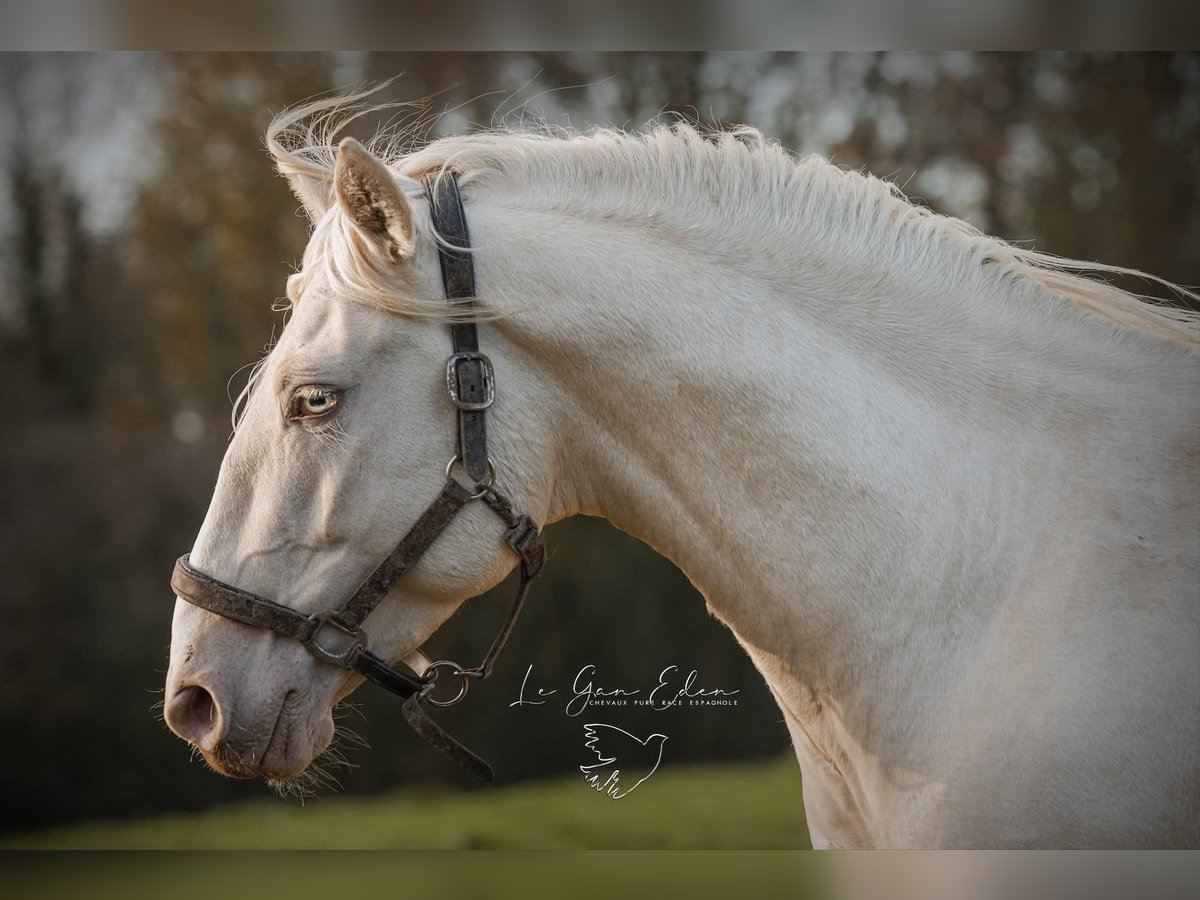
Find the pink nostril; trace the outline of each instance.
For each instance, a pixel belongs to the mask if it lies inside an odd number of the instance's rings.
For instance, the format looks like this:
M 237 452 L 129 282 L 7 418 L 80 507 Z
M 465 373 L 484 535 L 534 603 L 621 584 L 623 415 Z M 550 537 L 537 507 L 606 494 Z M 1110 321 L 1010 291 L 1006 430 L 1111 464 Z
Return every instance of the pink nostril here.
M 211 693 L 200 685 L 188 685 L 177 691 L 168 704 L 165 711 L 166 722 L 173 732 L 188 742 L 199 745 L 203 743 L 205 738 L 217 728 L 217 705 Z

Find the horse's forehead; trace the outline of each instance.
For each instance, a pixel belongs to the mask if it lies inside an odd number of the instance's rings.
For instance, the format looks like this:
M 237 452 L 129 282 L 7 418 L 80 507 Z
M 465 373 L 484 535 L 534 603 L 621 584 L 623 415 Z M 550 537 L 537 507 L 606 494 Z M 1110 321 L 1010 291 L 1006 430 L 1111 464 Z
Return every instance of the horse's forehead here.
M 359 351 L 368 350 L 384 337 L 386 327 L 385 316 L 363 304 L 337 295 L 329 290 L 320 289 L 307 292 L 301 301 L 295 305 L 280 344 L 293 349 L 306 348 L 313 350 L 321 349 L 333 353 L 354 348 Z

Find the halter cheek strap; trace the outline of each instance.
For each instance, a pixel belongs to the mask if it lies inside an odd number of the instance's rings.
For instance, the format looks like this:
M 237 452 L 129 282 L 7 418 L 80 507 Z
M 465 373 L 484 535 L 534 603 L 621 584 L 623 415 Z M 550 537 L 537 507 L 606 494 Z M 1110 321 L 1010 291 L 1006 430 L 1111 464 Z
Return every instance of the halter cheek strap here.
M 450 324 L 453 353 L 447 363 L 447 386 L 451 401 L 458 409 L 458 458 L 469 480 L 480 485 L 493 476 L 487 450 L 486 410 L 494 403 L 495 383 L 493 367 L 488 357 L 480 352 L 476 322 L 457 319 Z M 439 257 L 447 299 L 457 311 L 471 311 L 475 305 L 475 277 L 465 212 L 455 176 L 450 172 L 440 177 L 430 175 L 425 179 L 426 190 L 431 202 L 431 218 L 435 235 L 440 236 Z
M 458 441 L 441 490 L 392 551 L 339 608 L 309 615 L 220 581 L 193 568 L 186 554 L 178 560 L 170 583 L 176 595 L 193 604 L 224 617 L 298 641 L 322 662 L 348 669 L 404 698 L 401 711 L 412 728 L 431 746 L 483 781 L 494 780 L 490 766 L 438 726 L 420 705 L 449 706 L 464 699 L 471 680 L 488 677 L 514 626 L 533 582 L 545 563 L 545 544 L 538 527 L 529 516 L 515 512 L 510 501 L 493 486 L 495 471 L 487 452 L 486 411 L 495 400 L 494 374 L 490 360 L 480 352 L 475 322 L 455 320 L 450 327 L 453 351 L 445 370 L 450 401 L 458 410 Z M 406 672 L 368 650 L 364 622 L 467 504 L 481 500 L 505 525 L 502 541 L 519 559 L 520 579 L 516 597 L 507 617 L 480 664 L 469 669 L 451 661 L 428 663 L 419 651 L 409 658 L 420 659 L 424 672 Z M 447 297 L 455 308 L 470 311 L 475 303 L 475 281 L 465 214 L 455 174 L 448 172 L 425 179 Z M 440 672 L 447 670 L 460 681 L 457 694 L 447 699 L 435 700 L 432 693 Z M 476 488 L 468 489 L 454 474 L 459 467 Z

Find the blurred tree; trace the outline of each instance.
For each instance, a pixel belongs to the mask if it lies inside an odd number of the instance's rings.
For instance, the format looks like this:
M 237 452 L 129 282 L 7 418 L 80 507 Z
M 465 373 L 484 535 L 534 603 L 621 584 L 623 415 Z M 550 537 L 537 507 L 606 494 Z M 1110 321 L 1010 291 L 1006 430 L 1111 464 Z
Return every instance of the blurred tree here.
M 100 336 L 92 326 L 93 295 L 83 277 L 92 251 L 81 220 L 82 202 L 75 187 L 63 174 L 61 161 L 40 151 L 33 121 L 39 114 L 34 101 L 23 92 L 14 90 L 7 96 L 8 156 L 5 169 L 11 201 L 10 226 L 12 241 L 9 252 L 16 303 L 12 304 L 26 350 L 31 354 L 37 378 L 51 391 L 50 396 L 77 414 L 87 414 L 91 399 L 90 377 Z M 21 57 L 5 60 L 8 77 L 20 81 L 29 61 Z M 69 69 L 61 73 L 63 84 L 70 85 L 79 75 Z
M 331 89 L 331 60 L 324 55 L 187 54 L 174 57 L 164 79 L 164 114 L 159 121 L 154 155 L 161 173 L 140 194 L 131 236 L 141 290 L 160 326 L 159 374 L 166 379 L 174 401 L 196 404 L 203 414 L 227 413 L 228 398 L 223 389 L 229 376 L 248 362 L 247 349 L 265 350 L 280 321 L 271 307 L 305 242 L 307 223 L 283 180 L 274 177 L 262 153 L 256 153 L 272 113 L 297 100 Z

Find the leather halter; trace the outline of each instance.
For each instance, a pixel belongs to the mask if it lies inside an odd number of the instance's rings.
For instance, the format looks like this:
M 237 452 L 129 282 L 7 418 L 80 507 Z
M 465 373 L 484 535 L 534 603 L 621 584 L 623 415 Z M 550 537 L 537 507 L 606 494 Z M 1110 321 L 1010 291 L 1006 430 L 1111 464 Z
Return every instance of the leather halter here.
M 487 452 L 486 412 L 495 398 L 493 365 L 479 349 L 476 323 L 457 318 L 450 326 L 453 351 L 447 363 L 446 376 L 450 401 L 458 410 L 458 447 L 446 470 L 446 481 L 442 489 L 393 550 L 339 608 L 309 615 L 220 581 L 193 568 L 186 554 L 178 560 L 170 583 L 176 594 L 190 603 L 227 618 L 297 640 L 322 662 L 348 669 L 404 698 L 401 710 L 407 722 L 429 744 L 483 781 L 493 780 L 491 767 L 438 726 L 421 707 L 422 700 L 436 706 L 450 706 L 464 698 L 471 679 L 487 679 L 516 622 L 533 580 L 543 567 L 546 549 L 539 528 L 527 515 L 515 513 L 509 500 L 494 487 L 495 471 Z M 512 608 L 480 664 L 470 669 L 449 661 L 428 663 L 419 652 L 409 657 L 421 671 L 405 672 L 367 649 L 364 622 L 467 504 L 480 500 L 504 522 L 503 541 L 520 560 L 520 582 Z M 470 312 L 475 306 L 475 280 L 466 220 L 456 176 L 450 172 L 425 177 L 447 299 L 457 312 Z M 435 700 L 431 693 L 442 668 L 461 679 L 457 695 L 447 700 Z M 469 489 L 454 474 L 458 467 L 474 487 Z

